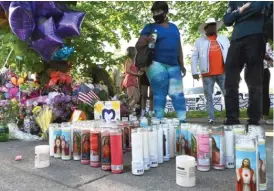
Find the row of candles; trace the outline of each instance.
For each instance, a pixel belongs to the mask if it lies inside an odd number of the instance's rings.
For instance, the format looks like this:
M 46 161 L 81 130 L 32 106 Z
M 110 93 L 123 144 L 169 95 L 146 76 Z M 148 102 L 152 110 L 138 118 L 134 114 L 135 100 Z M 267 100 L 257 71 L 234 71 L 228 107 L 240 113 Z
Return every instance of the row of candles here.
M 261 154 L 260 160 L 266 161 L 265 152 L 265 139 L 262 128 L 254 128 L 250 127 L 249 134 L 246 136 L 244 126 L 233 126 L 207 127 L 196 124 L 180 124 L 179 119 L 168 119 L 158 120 L 154 118 L 149 126 L 146 119 L 141 119 L 141 125 L 136 118 L 124 119 L 120 122 L 87 121 L 75 122 L 76 123 L 51 124 L 49 131 L 50 155 L 65 160 L 81 160 L 81 164 L 89 164 L 93 167 L 100 167 L 104 170 L 110 170 L 114 173 L 123 173 L 123 152 L 128 151 L 132 151 L 132 174 L 137 175 L 142 175 L 145 171 L 173 158 L 177 155 L 189 155 L 195 157 L 197 162 L 197 169 L 201 171 L 209 171 L 212 165 L 213 169 L 235 168 L 241 168 L 234 163 L 238 160 L 243 160 L 251 155 L 242 154 L 245 152 L 250 153 L 250 146 L 257 153 Z M 266 187 L 266 180 L 265 183 L 260 184 L 261 190 Z M 241 153 L 237 155 L 237 149 Z M 256 173 L 257 179 L 260 173 Z

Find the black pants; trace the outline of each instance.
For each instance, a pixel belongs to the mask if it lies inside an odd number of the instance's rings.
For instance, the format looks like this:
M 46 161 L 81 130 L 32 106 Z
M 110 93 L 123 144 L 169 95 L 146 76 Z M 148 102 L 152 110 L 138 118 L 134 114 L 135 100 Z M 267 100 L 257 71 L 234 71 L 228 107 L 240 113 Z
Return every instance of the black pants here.
M 246 65 L 246 80 L 248 88 L 249 94 L 248 117 L 249 117 L 248 124 L 258 124 L 261 117 L 262 111 L 262 90 L 263 74 L 264 66 L 263 62 L 265 53 L 266 43 L 262 34 L 255 34 L 257 35 L 252 35 L 236 40 L 232 41 L 229 49 L 225 66 L 226 75 L 225 86 L 226 92 L 225 96 L 226 116 L 226 124 L 229 125 L 235 124 L 239 124 L 239 90 L 240 75 L 245 63 Z
M 264 69 L 263 78 L 263 115 L 264 115 L 268 116 L 269 115 L 270 107 L 270 100 L 269 93 L 270 77 L 270 72 L 268 68 L 266 69 Z

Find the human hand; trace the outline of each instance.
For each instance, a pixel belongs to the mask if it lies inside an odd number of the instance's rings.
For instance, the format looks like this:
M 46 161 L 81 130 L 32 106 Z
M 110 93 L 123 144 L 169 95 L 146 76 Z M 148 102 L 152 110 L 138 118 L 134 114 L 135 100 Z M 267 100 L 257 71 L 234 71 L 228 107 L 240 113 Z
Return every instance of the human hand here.
M 155 40 L 153 36 L 151 35 L 149 36 L 148 36 L 146 40 L 150 43 L 150 42 L 154 42 Z
M 250 3 L 246 3 L 241 7 L 239 9 L 239 13 L 242 14 L 244 10 L 245 10 L 249 7 L 251 3 L 249 2 Z
M 182 77 L 185 77 L 186 73 L 186 70 L 184 66 L 183 65 L 181 69 L 182 73 Z
M 199 81 L 200 77 L 199 78 L 199 74 L 195 74 L 194 76 L 193 74 L 193 79 L 195 79 Z

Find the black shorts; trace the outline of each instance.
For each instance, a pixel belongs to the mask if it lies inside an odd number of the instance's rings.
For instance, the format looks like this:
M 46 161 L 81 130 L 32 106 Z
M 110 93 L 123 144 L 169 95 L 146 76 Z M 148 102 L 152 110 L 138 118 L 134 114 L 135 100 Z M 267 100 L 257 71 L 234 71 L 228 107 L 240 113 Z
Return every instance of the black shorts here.
M 150 86 L 150 84 L 147 76 L 145 72 L 144 74 L 140 76 L 140 85 L 143 85 Z

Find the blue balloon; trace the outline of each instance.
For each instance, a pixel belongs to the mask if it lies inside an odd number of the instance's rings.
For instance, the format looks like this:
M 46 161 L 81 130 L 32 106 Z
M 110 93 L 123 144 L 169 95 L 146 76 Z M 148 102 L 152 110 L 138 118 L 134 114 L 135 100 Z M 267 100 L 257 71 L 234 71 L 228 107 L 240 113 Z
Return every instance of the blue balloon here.
M 63 46 L 63 47 L 53 53 L 52 60 L 68 60 L 70 56 L 74 53 L 74 48 L 67 46 Z

